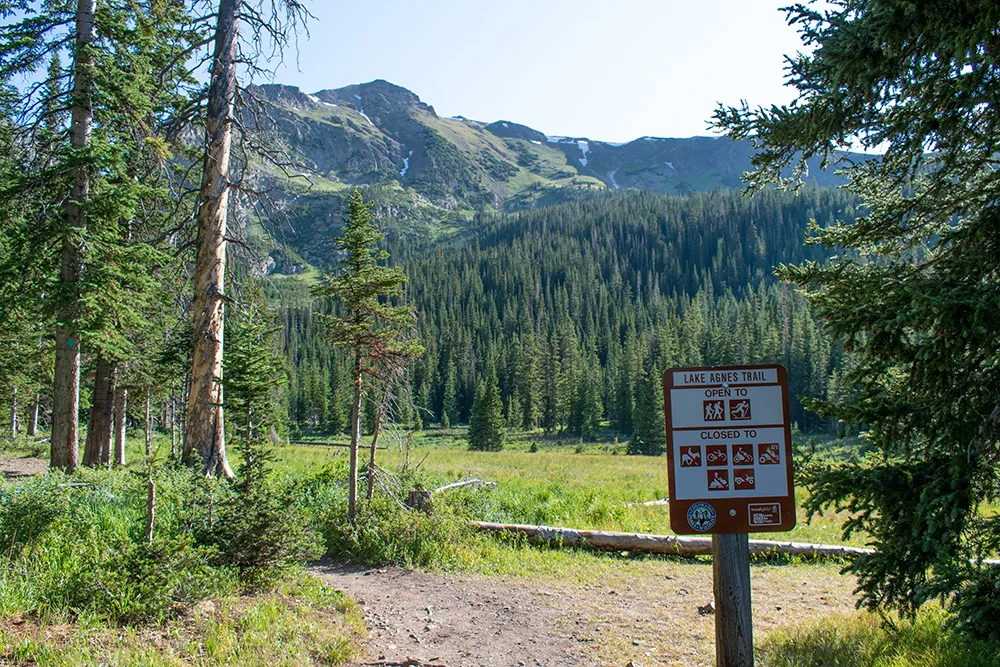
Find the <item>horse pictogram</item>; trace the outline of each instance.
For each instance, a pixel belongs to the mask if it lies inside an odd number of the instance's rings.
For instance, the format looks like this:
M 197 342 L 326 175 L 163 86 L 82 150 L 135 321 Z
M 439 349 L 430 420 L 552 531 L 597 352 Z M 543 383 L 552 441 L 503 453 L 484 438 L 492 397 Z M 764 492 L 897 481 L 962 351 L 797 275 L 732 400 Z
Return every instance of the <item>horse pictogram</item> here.
M 680 446 L 680 467 L 700 467 L 702 459 L 701 450 L 701 446 Z

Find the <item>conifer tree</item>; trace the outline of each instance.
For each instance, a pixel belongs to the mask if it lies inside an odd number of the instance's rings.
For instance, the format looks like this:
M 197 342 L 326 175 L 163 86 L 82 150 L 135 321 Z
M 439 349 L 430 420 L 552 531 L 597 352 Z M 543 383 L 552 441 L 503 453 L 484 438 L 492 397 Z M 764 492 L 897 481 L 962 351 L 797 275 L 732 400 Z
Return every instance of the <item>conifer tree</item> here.
M 659 455 L 665 452 L 665 426 L 662 405 L 662 382 L 654 368 L 650 367 L 643 374 L 639 382 L 635 403 L 634 426 L 634 432 L 628 446 L 628 454 Z
M 317 294 L 337 297 L 341 303 L 343 315 L 325 317 L 328 339 L 334 347 L 346 349 L 352 356 L 354 397 L 351 419 L 351 437 L 349 475 L 349 516 L 353 521 L 357 512 L 358 454 L 366 390 L 387 391 L 392 381 L 400 376 L 408 361 L 419 356 L 423 350 L 409 335 L 416 322 L 415 314 L 408 305 L 393 305 L 389 300 L 402 296 L 406 278 L 402 270 L 380 264 L 390 255 L 376 246 L 385 238 L 375 225 L 372 206 L 365 203 L 360 191 L 355 189 L 348 200 L 343 232 L 334 242 L 345 255 L 340 261 L 341 273 L 325 277 L 324 284 L 315 289 Z
M 799 92 L 793 105 L 720 107 L 714 121 L 733 138 L 751 140 L 757 148 L 749 184 L 756 192 L 769 183 L 793 185 L 805 175 L 805 160 L 816 155 L 829 162 L 855 141 L 884 155 L 845 165 L 851 190 L 861 196 L 869 211 L 861 217 L 814 228 L 811 241 L 839 250 L 830 264 L 810 262 L 780 267 L 780 276 L 801 286 L 833 335 L 852 353 L 852 364 L 841 378 L 842 401 L 818 406 L 827 415 L 861 427 L 873 454 L 857 461 L 823 463 L 808 471 L 810 512 L 829 506 L 849 511 L 844 533 L 864 532 L 875 552 L 854 558 L 848 569 L 858 575 L 862 603 L 869 608 L 893 607 L 912 615 L 922 603 L 939 599 L 955 609 L 965 627 L 976 634 L 1000 637 L 1000 570 L 982 562 L 1000 543 L 1000 525 L 986 508 L 1000 497 L 1000 368 L 996 332 L 1000 330 L 1000 285 L 996 271 L 1000 238 L 997 158 L 1000 140 L 995 100 L 1000 99 L 1000 51 L 996 48 L 1000 8 L 995 1 L 910 3 L 893 0 L 836 0 L 821 7 L 797 3 L 788 9 L 788 20 L 811 48 L 789 61 L 787 79 Z M 791 359 L 808 378 L 808 328 L 793 328 Z
M 506 434 L 503 413 L 503 407 L 500 395 L 499 385 L 494 364 L 490 360 L 484 378 L 477 387 L 470 420 L 468 435 L 470 449 L 478 451 L 500 451 L 503 447 Z

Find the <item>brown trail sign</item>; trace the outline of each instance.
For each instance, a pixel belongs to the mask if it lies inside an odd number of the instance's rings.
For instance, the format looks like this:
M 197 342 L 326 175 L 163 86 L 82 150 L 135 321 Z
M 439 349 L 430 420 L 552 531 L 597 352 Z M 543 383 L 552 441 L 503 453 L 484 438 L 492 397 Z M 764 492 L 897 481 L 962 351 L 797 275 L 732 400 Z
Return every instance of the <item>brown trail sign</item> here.
M 713 561 L 716 608 L 716 662 L 719 667 L 745 667 L 753 664 L 748 532 L 788 531 L 796 525 L 787 372 L 781 365 L 746 366 L 681 368 L 667 370 L 663 378 L 669 483 L 671 528 L 677 534 L 713 534 Z

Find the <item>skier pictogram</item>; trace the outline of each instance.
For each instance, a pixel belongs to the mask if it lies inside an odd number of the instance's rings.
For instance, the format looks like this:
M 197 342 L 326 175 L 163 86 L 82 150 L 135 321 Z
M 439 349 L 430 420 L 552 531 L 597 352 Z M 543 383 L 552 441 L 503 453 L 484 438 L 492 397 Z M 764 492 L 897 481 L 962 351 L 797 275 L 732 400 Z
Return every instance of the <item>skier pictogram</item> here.
M 680 446 L 680 463 L 681 467 L 700 467 L 702 458 L 700 446 Z
M 708 466 L 724 466 L 728 465 L 727 445 L 708 445 L 706 448 L 706 457 Z
M 707 400 L 703 402 L 703 409 L 704 421 L 725 421 L 724 401 L 720 400 Z
M 729 403 L 730 419 L 735 420 L 743 421 L 751 419 L 750 399 L 731 399 Z
M 751 490 L 755 489 L 755 475 L 753 467 L 748 469 L 735 469 L 733 472 L 733 476 L 734 488 L 737 490 Z
M 779 445 L 776 443 L 758 443 L 758 464 L 767 465 L 775 465 L 780 463 L 780 458 Z
M 753 465 L 754 463 L 753 449 L 751 444 L 735 444 L 733 448 L 732 460 L 734 465 Z
M 728 470 L 709 470 L 707 473 L 709 491 L 724 491 L 729 490 Z

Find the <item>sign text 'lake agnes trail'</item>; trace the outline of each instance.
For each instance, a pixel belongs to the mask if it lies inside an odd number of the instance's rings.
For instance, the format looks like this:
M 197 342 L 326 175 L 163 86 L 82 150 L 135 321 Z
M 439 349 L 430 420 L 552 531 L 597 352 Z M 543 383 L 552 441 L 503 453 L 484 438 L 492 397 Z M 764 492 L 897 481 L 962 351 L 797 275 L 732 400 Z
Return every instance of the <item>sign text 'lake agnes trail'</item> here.
M 758 366 L 670 369 L 664 375 L 664 390 L 670 496 L 671 529 L 679 534 L 741 533 L 790 530 L 795 524 L 794 488 L 793 484 L 787 374 L 783 366 Z

